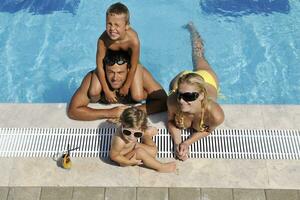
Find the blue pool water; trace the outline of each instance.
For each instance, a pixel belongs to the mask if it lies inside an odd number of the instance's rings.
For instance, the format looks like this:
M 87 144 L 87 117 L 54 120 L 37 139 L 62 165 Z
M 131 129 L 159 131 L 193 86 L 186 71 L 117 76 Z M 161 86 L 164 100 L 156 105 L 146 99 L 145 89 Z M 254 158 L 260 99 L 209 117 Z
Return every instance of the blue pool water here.
M 141 43 L 141 62 L 146 66 L 166 90 L 170 80 L 179 72 L 192 67 L 189 33 L 182 26 L 192 19 L 205 41 L 206 57 L 219 76 L 222 93 L 227 97 L 218 101 L 225 104 L 300 104 L 300 37 L 300 2 L 295 0 L 190 0 L 179 0 L 139 1 L 128 0 L 121 1 L 127 5 L 131 13 L 131 25 L 138 32 Z M 99 36 L 105 29 L 105 12 L 108 6 L 116 1 L 80 0 L 0 0 L 0 102 L 5 103 L 33 102 L 37 103 L 68 102 L 84 76 L 87 72 L 95 68 L 95 61 L 96 43 Z

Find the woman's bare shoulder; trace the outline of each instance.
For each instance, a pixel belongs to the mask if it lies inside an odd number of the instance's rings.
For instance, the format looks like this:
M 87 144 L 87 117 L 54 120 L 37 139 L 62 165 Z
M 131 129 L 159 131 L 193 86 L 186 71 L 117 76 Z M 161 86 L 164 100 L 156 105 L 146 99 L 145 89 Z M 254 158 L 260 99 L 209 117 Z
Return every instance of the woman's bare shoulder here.
M 216 126 L 221 125 L 219 124 L 223 123 L 225 117 L 224 112 L 221 106 L 216 102 L 212 100 L 209 100 L 209 104 L 208 108 L 209 108 L 210 117 L 212 117 L 215 127 Z

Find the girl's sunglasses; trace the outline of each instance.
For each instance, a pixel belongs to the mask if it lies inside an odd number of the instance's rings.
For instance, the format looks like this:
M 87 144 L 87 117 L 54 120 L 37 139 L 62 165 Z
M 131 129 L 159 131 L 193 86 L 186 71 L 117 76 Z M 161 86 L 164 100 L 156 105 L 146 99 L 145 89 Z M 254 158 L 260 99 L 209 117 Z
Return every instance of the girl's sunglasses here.
M 143 136 L 143 133 L 138 131 L 137 132 L 133 132 L 127 129 L 122 128 L 122 133 L 127 136 L 130 136 L 132 134 L 135 136 L 133 137 L 140 138 Z
M 125 60 L 111 59 L 113 60 L 105 59 L 104 58 L 104 63 L 109 66 L 113 66 L 115 64 L 122 65 L 128 62 Z
M 194 101 L 199 97 L 199 93 L 197 92 L 187 92 L 183 93 L 177 92 L 177 98 L 180 102 L 181 97 L 184 101 L 189 102 Z

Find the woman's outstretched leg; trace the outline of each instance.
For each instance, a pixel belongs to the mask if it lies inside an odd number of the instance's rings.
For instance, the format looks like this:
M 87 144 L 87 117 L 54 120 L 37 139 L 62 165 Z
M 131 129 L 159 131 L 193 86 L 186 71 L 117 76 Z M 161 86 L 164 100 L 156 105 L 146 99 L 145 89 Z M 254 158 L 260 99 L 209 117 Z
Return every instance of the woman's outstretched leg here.
M 214 71 L 206 60 L 204 54 L 204 46 L 203 41 L 199 33 L 193 23 L 194 22 L 189 22 L 186 26 L 190 33 L 191 42 L 192 46 L 192 51 L 193 69 L 194 71 L 201 70 L 205 70 L 209 71 L 214 77 L 216 81 L 217 79 L 218 81 L 216 73 Z

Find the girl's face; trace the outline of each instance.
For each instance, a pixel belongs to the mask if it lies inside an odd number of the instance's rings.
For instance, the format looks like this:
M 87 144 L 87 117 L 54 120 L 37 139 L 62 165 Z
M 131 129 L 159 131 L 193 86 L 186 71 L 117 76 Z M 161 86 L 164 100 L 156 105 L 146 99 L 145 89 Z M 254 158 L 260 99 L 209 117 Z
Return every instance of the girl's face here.
M 121 130 L 123 135 L 125 139 L 132 142 L 136 142 L 138 138 L 141 138 L 143 136 L 144 132 L 142 130 L 134 128 L 125 128 L 123 125 Z
M 106 31 L 111 40 L 119 40 L 124 38 L 129 27 L 126 23 L 126 18 L 125 14 L 119 14 L 121 15 L 113 14 L 109 14 L 106 18 Z
M 179 107 L 182 112 L 193 114 L 197 112 L 201 109 L 201 101 L 202 101 L 204 97 L 203 94 L 198 92 L 196 86 L 189 84 L 185 83 L 181 83 L 178 87 L 177 94 L 177 99 Z

